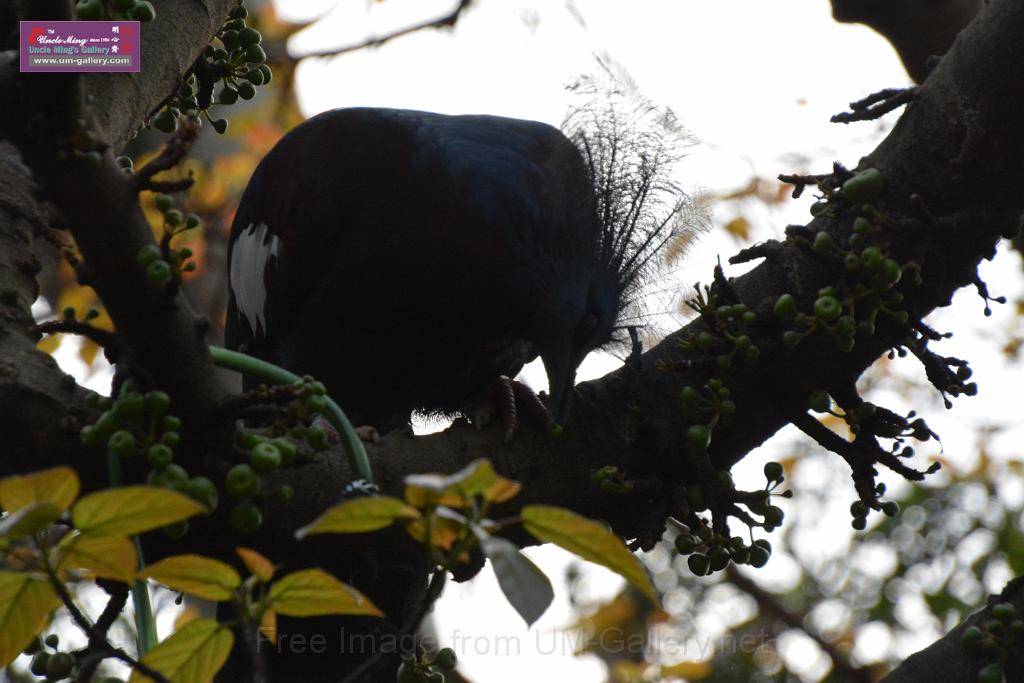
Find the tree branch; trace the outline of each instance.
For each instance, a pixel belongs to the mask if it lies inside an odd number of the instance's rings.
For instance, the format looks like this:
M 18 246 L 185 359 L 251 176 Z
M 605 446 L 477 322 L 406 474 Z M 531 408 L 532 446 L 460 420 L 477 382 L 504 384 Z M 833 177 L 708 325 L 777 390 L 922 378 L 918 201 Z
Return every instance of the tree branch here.
M 440 17 L 414 24 L 396 31 L 378 36 L 371 36 L 360 42 L 345 46 L 327 49 L 299 55 L 295 59 L 301 59 L 321 57 L 329 57 L 369 48 L 377 48 L 393 40 L 425 29 L 438 28 L 453 28 L 461 15 L 471 5 L 473 0 L 459 0 L 458 4 L 448 13 Z

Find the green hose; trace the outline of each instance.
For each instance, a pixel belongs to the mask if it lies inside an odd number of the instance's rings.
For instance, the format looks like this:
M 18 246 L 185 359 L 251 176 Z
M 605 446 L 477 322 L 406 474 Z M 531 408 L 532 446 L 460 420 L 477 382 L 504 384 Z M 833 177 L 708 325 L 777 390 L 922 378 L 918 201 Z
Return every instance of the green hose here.
M 136 633 L 137 654 L 140 658 L 157 645 L 157 635 L 154 615 L 148 587 L 146 581 L 137 579 L 133 583 L 130 590 L 133 602 Z M 113 487 L 122 486 L 123 480 L 120 457 L 108 448 L 107 454 L 108 476 L 109 482 Z M 133 539 L 136 550 L 139 569 L 144 566 L 143 550 L 138 536 Z
M 302 380 L 300 377 L 278 366 L 247 355 L 211 345 L 210 351 L 215 365 L 251 376 L 271 384 L 289 384 Z M 329 397 L 325 397 L 327 410 L 326 417 L 331 426 L 338 432 L 348 457 L 350 465 L 357 478 L 372 481 L 372 474 L 368 459 L 361 440 L 341 408 Z

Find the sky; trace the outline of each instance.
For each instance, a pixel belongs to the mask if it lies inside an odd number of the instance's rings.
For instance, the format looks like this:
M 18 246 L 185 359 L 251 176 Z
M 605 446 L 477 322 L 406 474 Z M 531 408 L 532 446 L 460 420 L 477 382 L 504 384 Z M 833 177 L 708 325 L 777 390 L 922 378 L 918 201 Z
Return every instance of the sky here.
M 453 113 L 488 113 L 560 123 L 570 101 L 564 86 L 580 74 L 595 72 L 595 55 L 610 57 L 629 73 L 646 97 L 673 110 L 698 141 L 681 165 L 679 182 L 685 187 L 714 197 L 745 186 L 752 176 L 771 178 L 782 172 L 826 172 L 836 158 L 852 166 L 875 146 L 898 115 L 873 123 L 845 126 L 827 122 L 851 101 L 883 88 L 910 84 L 892 48 L 868 28 L 833 23 L 826 0 L 766 3 L 761 0 L 634 0 L 628 3 L 603 0 L 477 0 L 452 30 L 419 32 L 376 48 L 331 58 L 304 60 L 298 71 L 299 102 L 307 115 L 339 106 L 383 106 Z M 525 551 L 552 579 L 557 599 L 530 631 L 501 596 L 489 568 L 472 582 L 450 586 L 433 613 L 434 626 L 442 641 L 457 648 L 464 672 L 477 683 L 569 680 L 581 683 L 603 681 L 604 669 L 594 658 L 573 656 L 573 644 L 553 634 L 574 620 L 564 591 L 565 554 L 549 546 Z M 449 11 L 455 0 L 282 0 L 277 6 L 284 19 L 321 19 L 294 38 L 290 48 L 295 55 L 347 44 Z M 925 415 L 944 437 L 944 456 L 968 466 L 977 420 L 994 420 L 990 400 L 958 403 L 955 412 Z M 972 358 L 984 394 L 1020 380 L 1020 369 L 1000 366 L 998 354 L 977 352 L 986 332 L 969 332 L 940 346 L 940 352 Z M 684 264 L 673 272 L 665 288 L 676 290 L 708 277 L 718 256 L 725 260 L 738 245 L 720 229 L 705 235 Z M 769 208 L 757 203 L 740 207 L 754 223 L 756 240 L 781 236 L 785 224 L 806 221 L 810 198 Z M 797 542 L 826 550 L 849 530 L 847 507 L 853 498 L 852 485 L 832 509 L 816 512 L 824 521 Z M 792 434 L 781 435 L 736 467 L 733 473 L 739 487 L 761 485 L 761 466 Z M 1008 257 L 984 270 L 996 293 L 1019 294 L 1019 262 Z M 791 661 L 804 663 L 804 678 L 815 681 L 828 670 L 822 656 L 808 643 L 787 644 Z M 600 567 L 587 568 L 585 594 L 594 601 L 613 596 L 622 582 Z M 976 297 L 961 293 L 954 306 L 933 319 L 947 327 L 968 318 L 978 322 L 982 305 Z M 797 576 L 791 564 L 775 556 L 759 577 L 782 586 Z M 594 355 L 581 367 L 580 380 L 601 376 L 618 362 L 614 357 Z M 1003 330 L 1012 323 L 1007 311 L 996 310 L 987 330 Z M 924 631 L 922 641 L 893 645 L 905 656 L 939 634 Z M 526 380 L 540 389 L 545 385 L 542 368 L 527 368 Z M 727 221 L 738 208 L 716 205 L 715 221 Z M 1001 445 L 1012 451 L 1012 434 Z M 728 267 L 727 274 L 738 275 L 743 269 Z M 916 367 L 899 371 L 920 375 Z

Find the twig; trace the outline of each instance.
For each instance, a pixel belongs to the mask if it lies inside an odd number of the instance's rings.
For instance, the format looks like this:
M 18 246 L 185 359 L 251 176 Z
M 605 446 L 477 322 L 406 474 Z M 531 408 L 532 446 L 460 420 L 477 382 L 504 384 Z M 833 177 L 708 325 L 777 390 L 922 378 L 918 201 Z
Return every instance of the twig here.
M 195 181 L 191 178 L 172 181 L 157 181 L 153 179 L 156 174 L 171 169 L 178 165 L 190 150 L 198 134 L 199 127 L 190 121 L 184 120 L 158 156 L 134 173 L 132 180 L 135 187 L 138 191 L 148 190 L 156 192 L 174 192 L 188 189 Z
M 116 345 L 116 334 L 110 331 L 101 329 L 80 321 L 67 319 L 42 322 L 33 327 L 33 332 L 47 335 L 61 333 L 75 334 L 87 338 L 106 350 Z
M 866 97 L 850 104 L 851 111 L 838 114 L 831 117 L 831 122 L 847 124 L 856 121 L 874 120 L 912 101 L 917 93 L 917 86 L 906 88 L 894 88 L 881 90 Z
M 870 670 L 866 668 L 853 666 L 845 656 L 836 648 L 834 644 L 806 626 L 804 616 L 799 614 L 795 614 L 786 609 L 776 597 L 745 576 L 730 564 L 727 570 L 729 581 L 739 589 L 754 598 L 760 610 L 767 616 L 771 616 L 787 625 L 804 633 L 820 647 L 831 660 L 836 671 L 843 675 L 844 680 L 872 683 L 875 679 Z
M 825 449 L 837 454 L 845 460 L 851 468 L 855 487 L 861 500 L 870 507 L 877 509 L 881 506 L 875 494 L 874 485 L 874 479 L 877 473 L 873 466 L 873 460 L 864 457 L 864 453 L 853 443 L 847 441 L 829 429 L 814 417 L 807 413 L 800 413 L 791 421 L 795 426 Z
M 272 411 L 279 407 L 287 404 L 296 399 L 296 390 L 290 385 L 276 385 L 229 396 L 222 402 L 217 411 L 218 418 L 229 419 L 237 419 L 251 413 L 254 409 L 259 412 L 267 410 Z
M 425 617 L 427 612 L 440 596 L 446 581 L 447 569 L 440 568 L 433 571 L 426 593 L 423 597 L 417 610 L 406 621 L 396 634 L 396 642 L 402 643 L 406 635 L 412 632 Z M 370 671 L 379 661 L 385 653 L 385 648 L 378 648 L 375 652 L 354 670 L 343 678 L 339 683 L 357 683 L 362 675 Z
M 43 566 L 53 588 L 75 623 L 89 638 L 89 648 L 105 657 L 114 657 L 158 683 L 170 683 L 169 679 L 142 662 L 132 657 L 122 650 L 111 645 L 107 639 L 105 633 L 97 633 L 95 625 L 90 623 L 88 619 L 75 603 L 64 584 L 57 575 L 49 560 L 49 556 L 42 544 L 37 539 L 37 543 L 43 562 Z
M 447 14 L 435 19 L 422 22 L 379 36 L 371 36 L 360 42 L 342 47 L 329 49 L 300 55 L 295 59 L 303 59 L 311 57 L 328 57 L 372 47 L 378 47 L 397 38 L 422 30 L 430 28 L 450 28 L 454 26 L 462 13 L 470 6 L 473 0 L 460 0 L 454 9 Z
M 106 640 L 106 635 L 126 605 L 129 594 L 128 586 L 121 582 L 97 579 L 97 583 L 110 597 L 103 611 L 89 634 L 89 644 L 80 652 L 85 662 L 80 665 L 76 679 L 81 683 L 88 683 L 91 679 L 103 658 L 101 653 L 103 644 Z

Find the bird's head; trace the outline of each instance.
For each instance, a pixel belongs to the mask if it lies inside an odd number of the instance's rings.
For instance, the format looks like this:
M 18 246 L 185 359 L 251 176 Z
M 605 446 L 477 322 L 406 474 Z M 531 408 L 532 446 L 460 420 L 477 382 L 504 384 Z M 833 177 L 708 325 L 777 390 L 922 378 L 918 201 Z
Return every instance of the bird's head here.
M 609 343 L 619 314 L 618 290 L 613 279 L 596 277 L 583 286 L 572 288 L 559 294 L 554 292 L 542 317 L 545 321 L 544 331 L 533 341 L 544 365 L 549 385 L 549 414 L 554 424 L 563 425 L 568 415 L 577 369 L 587 355 Z

